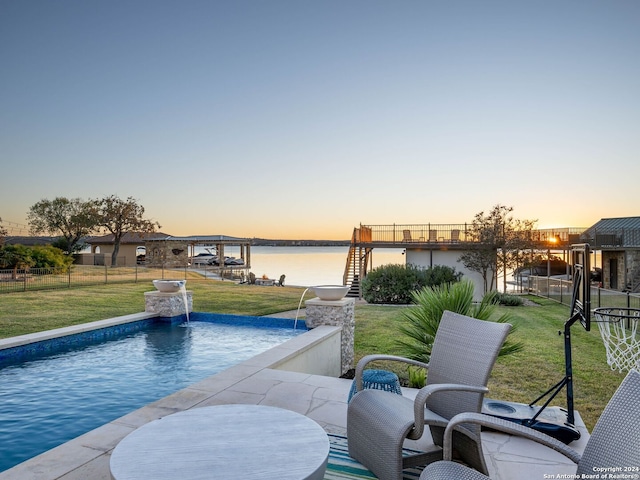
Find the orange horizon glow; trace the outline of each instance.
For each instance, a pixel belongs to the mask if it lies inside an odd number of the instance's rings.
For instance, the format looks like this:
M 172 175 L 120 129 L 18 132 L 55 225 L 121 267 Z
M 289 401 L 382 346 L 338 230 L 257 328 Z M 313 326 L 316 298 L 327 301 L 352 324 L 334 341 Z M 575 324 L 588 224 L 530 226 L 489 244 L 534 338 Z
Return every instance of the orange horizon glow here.
M 310 225 L 300 225 L 282 224 L 272 225 L 268 222 L 264 222 L 258 225 L 235 222 L 214 222 L 221 228 L 212 228 L 208 221 L 198 225 L 181 220 L 173 222 L 164 222 L 160 221 L 161 227 L 158 231 L 175 236 L 218 235 L 225 235 L 242 238 L 261 238 L 266 239 L 347 241 L 351 239 L 354 229 L 363 225 L 390 226 L 394 225 L 402 230 L 403 226 L 432 225 L 461 225 L 466 222 L 407 222 L 401 223 L 395 222 L 349 222 L 344 220 L 334 224 L 330 229 L 313 221 Z M 562 231 L 568 229 L 586 230 L 601 218 L 593 220 L 588 226 L 577 227 L 573 224 L 561 225 L 557 222 L 538 225 L 534 226 L 535 230 Z M 6 220 L 2 224 L 9 229 L 9 235 L 28 235 L 28 225 L 25 219 L 22 224 Z M 554 241 L 550 237 L 549 242 Z

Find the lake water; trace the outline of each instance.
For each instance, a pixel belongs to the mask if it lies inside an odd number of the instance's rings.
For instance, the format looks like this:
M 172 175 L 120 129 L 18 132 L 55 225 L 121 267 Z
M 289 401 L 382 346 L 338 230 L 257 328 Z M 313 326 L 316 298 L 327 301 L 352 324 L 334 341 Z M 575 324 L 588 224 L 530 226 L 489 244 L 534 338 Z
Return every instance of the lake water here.
M 286 275 L 285 285 L 297 286 L 333 285 L 342 283 L 349 247 L 323 247 L 289 246 L 285 247 L 271 246 L 251 246 L 251 271 L 258 277 L 265 275 L 276 280 L 282 273 Z M 404 248 L 375 248 L 372 254 L 373 268 L 383 265 L 392 264 L 405 264 Z M 513 274 L 508 274 L 507 279 L 507 291 L 523 291 L 522 286 L 515 285 Z M 225 247 L 225 255 L 240 257 L 239 249 L 231 247 Z M 499 276 L 496 287 L 499 291 L 503 289 L 502 276 Z M 206 249 L 202 247 L 195 247 L 195 253 L 205 253 Z M 601 266 L 601 260 L 596 256 L 593 266 Z
M 265 274 L 270 278 L 279 278 L 282 273 L 286 275 L 285 284 L 299 286 L 330 285 L 343 285 L 342 281 L 349 250 L 349 246 L 339 247 L 286 246 L 279 247 L 262 246 L 251 246 L 251 270 L 258 278 Z M 405 264 L 405 259 L 402 248 L 393 249 L 379 248 L 373 250 L 372 259 L 373 267 L 389 264 Z M 225 247 L 225 255 L 240 257 L 239 250 L 235 250 L 231 247 Z M 207 251 L 203 248 L 196 247 L 195 254 Z

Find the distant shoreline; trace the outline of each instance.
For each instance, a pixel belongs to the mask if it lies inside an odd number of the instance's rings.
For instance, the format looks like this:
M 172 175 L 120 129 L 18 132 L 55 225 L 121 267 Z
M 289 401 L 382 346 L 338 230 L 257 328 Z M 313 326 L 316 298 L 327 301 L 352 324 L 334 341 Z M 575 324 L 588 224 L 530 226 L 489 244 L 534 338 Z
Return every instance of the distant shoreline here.
M 251 245 L 256 246 L 350 246 L 350 240 L 300 240 L 278 239 L 250 238 Z M 8 236 L 4 238 L 6 244 L 19 244 L 27 246 L 42 245 L 48 245 L 53 243 L 59 237 L 47 236 Z
M 288 240 L 280 239 L 276 240 L 270 239 L 254 238 L 250 240 L 252 246 L 350 246 L 350 240 Z

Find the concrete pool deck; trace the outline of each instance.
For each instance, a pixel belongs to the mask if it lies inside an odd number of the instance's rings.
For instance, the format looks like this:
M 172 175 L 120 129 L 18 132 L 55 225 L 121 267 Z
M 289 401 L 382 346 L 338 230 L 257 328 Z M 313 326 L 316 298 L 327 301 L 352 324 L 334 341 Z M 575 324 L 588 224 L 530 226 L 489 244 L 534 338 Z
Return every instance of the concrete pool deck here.
M 351 380 L 285 370 L 274 367 L 296 349 L 305 348 L 321 336 L 332 335 L 338 331 L 337 327 L 319 327 L 277 347 L 128 414 L 1 473 L 0 480 L 110 480 L 109 461 L 111 452 L 124 437 L 146 423 L 173 413 L 194 408 L 224 404 L 256 404 L 280 407 L 303 414 L 319 423 L 329 434 L 346 435 L 347 401 Z M 483 446 L 492 478 L 499 480 L 518 479 L 541 479 L 576 473 L 574 464 L 558 453 L 527 440 L 491 432 L 482 432 Z M 589 435 L 576 411 L 576 423 L 583 436 L 570 446 L 579 452 L 583 450 Z M 414 397 L 418 390 L 403 388 L 403 395 Z M 420 443 L 409 446 L 421 448 Z

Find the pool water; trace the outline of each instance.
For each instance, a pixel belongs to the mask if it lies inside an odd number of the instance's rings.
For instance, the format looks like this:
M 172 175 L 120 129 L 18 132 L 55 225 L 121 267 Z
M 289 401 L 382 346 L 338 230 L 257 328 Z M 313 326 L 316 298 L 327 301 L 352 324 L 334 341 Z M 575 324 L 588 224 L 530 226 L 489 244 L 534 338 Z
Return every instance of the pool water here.
M 73 347 L 63 346 L 56 352 L 51 352 L 29 360 L 0 362 L 0 472 L 141 407 L 280 344 L 303 332 L 292 328 L 255 328 L 250 321 L 234 324 L 200 321 L 172 325 L 168 322 L 155 322 L 140 331 L 122 334 L 114 339 Z

